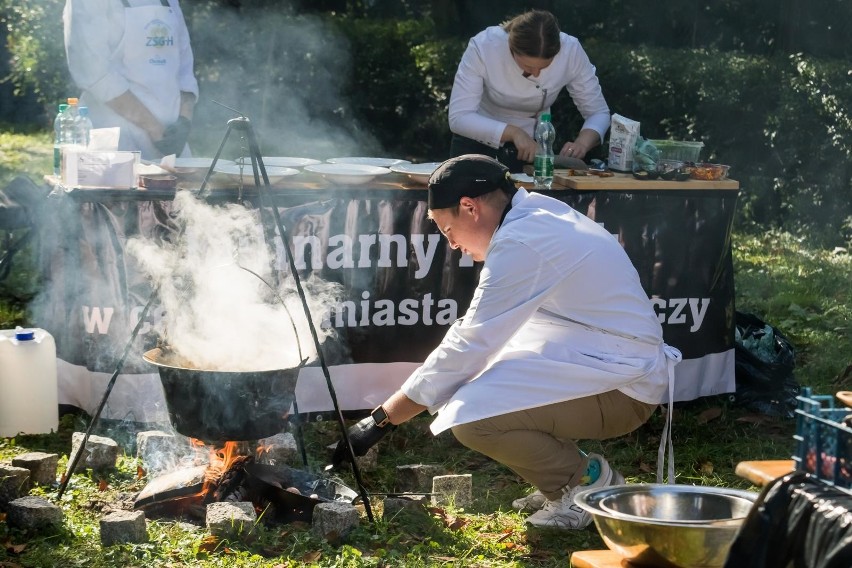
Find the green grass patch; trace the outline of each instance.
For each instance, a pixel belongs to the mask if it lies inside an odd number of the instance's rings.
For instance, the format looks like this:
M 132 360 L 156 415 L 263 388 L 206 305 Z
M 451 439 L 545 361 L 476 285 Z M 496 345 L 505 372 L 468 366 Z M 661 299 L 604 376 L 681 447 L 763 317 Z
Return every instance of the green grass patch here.
M 47 132 L 29 133 L 21 133 L 13 131 L 0 131 L 0 187 L 4 186 L 17 175 L 28 175 L 35 180 L 40 180 L 44 175 L 53 173 L 53 142 L 52 133 Z
M 572 533 L 526 529 L 523 516 L 510 510 L 510 502 L 531 489 L 509 470 L 463 447 L 448 433 L 434 438 L 428 430 L 428 417 L 420 417 L 401 427 L 381 443 L 378 470 L 362 473 L 370 493 L 393 492 L 397 465 L 423 463 L 442 465 L 449 473 L 472 473 L 475 503 L 465 509 L 446 508 L 418 518 L 381 519 L 381 497 L 374 497 L 375 524 L 365 521 L 344 542 L 323 542 L 304 525 L 256 525 L 246 537 L 234 542 L 211 541 L 205 527 L 175 519 L 149 519 L 149 543 L 101 548 L 98 519 L 110 509 L 132 506 L 132 498 L 149 479 L 139 476 L 135 456 L 122 455 L 115 470 L 105 472 L 77 471 L 60 501 L 55 486 L 34 491 L 62 507 L 65 518 L 63 529 L 51 534 L 23 534 L 0 520 L 0 564 L 27 567 L 223 567 L 418 567 L 437 566 L 482 567 L 565 567 L 572 551 L 605 548 L 594 527 Z M 845 250 L 822 250 L 780 231 L 759 235 L 733 235 L 737 310 L 756 314 L 789 337 L 797 350 L 797 381 L 823 395 L 852 388 L 845 372 L 852 361 L 852 337 L 850 330 L 852 260 Z M 678 483 L 751 488 L 733 472 L 740 460 L 789 458 L 793 450 L 793 420 L 763 416 L 739 407 L 725 395 L 674 405 L 675 465 Z M 653 482 L 664 417 L 659 411 L 641 428 L 627 436 L 602 442 L 580 442 L 585 451 L 602 453 L 631 482 Z M 47 135 L 29 136 L 0 133 L 0 183 L 22 173 L 37 179 L 50 168 L 50 141 Z M 85 418 L 68 415 L 61 422 L 59 432 L 49 435 L 0 438 L 0 462 L 29 451 L 46 451 L 61 455 L 60 470 L 66 468 L 72 432 L 86 429 Z M 333 421 L 305 426 L 311 469 L 319 471 L 327 461 L 326 446 L 337 440 L 339 426 Z M 27 299 L 11 297 L 8 287 L 0 290 L 0 321 L 4 327 L 21 320 Z M 342 473 L 345 483 L 357 487 L 349 472 Z

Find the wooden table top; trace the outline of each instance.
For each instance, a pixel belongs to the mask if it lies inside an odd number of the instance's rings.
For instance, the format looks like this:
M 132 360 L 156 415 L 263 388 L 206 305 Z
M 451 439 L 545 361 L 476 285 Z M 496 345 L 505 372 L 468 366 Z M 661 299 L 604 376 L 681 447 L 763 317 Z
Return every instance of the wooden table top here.
M 555 170 L 552 191 L 568 190 L 587 191 L 662 191 L 676 190 L 680 191 L 701 190 L 739 191 L 739 182 L 729 179 L 715 181 L 691 180 L 681 181 L 649 180 L 636 180 L 631 174 L 612 172 L 612 176 L 602 177 L 594 175 L 568 175 L 576 172 L 572 170 Z M 272 190 L 280 193 L 325 191 L 323 192 L 370 191 L 424 191 L 428 188 L 423 182 L 413 180 L 402 174 L 394 173 L 378 177 L 372 181 L 362 185 L 344 186 L 333 184 L 316 175 L 306 173 L 286 178 L 271 186 Z M 236 192 L 235 184 L 215 174 L 209 181 L 207 188 L 211 193 Z M 179 176 L 177 188 L 191 190 L 198 189 L 204 177 L 183 178 Z M 72 188 L 73 193 L 93 191 L 111 192 L 122 191 L 122 188 Z M 55 185 L 60 182 L 55 176 L 49 175 L 43 178 L 48 185 Z M 173 196 L 175 189 L 170 190 L 148 190 L 152 196 L 170 192 Z M 257 191 L 253 183 L 245 185 L 245 191 L 250 194 Z M 533 189 L 534 183 L 520 182 L 516 186 Z M 146 191 L 143 187 L 139 191 Z

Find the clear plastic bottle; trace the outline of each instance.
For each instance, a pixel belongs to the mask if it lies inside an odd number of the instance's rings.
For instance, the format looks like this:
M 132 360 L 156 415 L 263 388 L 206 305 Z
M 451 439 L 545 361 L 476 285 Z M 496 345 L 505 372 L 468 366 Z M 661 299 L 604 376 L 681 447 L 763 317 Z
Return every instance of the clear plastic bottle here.
M 64 142 L 64 122 L 68 116 L 68 106 L 65 102 L 58 105 L 58 112 L 54 121 L 54 150 L 53 163 L 54 175 L 59 176 L 61 172 L 61 147 Z
M 542 113 L 536 126 L 535 133 L 535 139 L 538 145 L 535 156 L 534 165 L 534 170 L 535 188 L 540 189 L 550 189 L 552 184 L 553 179 L 554 157 L 553 144 L 555 140 L 555 129 L 551 122 L 551 115 L 548 113 Z
M 91 119 L 89 116 L 89 109 L 85 106 L 80 106 L 78 110 L 77 129 L 77 133 L 76 140 L 78 144 L 84 147 L 89 147 L 91 132 L 93 126 Z

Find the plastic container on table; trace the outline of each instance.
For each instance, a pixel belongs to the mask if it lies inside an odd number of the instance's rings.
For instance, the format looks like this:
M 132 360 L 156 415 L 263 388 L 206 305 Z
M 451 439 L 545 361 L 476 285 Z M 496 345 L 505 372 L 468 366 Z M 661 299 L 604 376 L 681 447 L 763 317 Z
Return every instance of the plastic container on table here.
M 660 150 L 660 159 L 669 160 L 676 160 L 686 162 L 698 162 L 700 158 L 700 153 L 705 143 L 698 141 L 661 140 L 653 139 L 650 142 Z
M 0 330 L 0 437 L 11 437 L 20 434 L 43 434 L 58 430 L 58 396 L 56 350 L 54 338 L 45 330 L 36 328 L 28 329 L 18 328 L 14 330 Z

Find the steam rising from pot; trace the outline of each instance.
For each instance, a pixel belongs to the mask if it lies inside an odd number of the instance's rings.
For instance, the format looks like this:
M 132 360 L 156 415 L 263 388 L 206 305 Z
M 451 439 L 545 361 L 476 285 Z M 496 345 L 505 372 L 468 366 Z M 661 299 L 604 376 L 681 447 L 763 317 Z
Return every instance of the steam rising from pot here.
M 305 314 L 285 258 L 277 259 L 263 237 L 264 228 L 258 212 L 237 204 L 214 206 L 204 203 L 187 192 L 178 192 L 175 199 L 176 221 L 184 231 L 172 242 L 156 242 L 148 238 L 134 238 L 128 241 L 127 250 L 139 262 L 140 268 L 152 278 L 165 315 L 160 332 L 172 349 L 195 368 L 241 371 L 295 368 L 305 359 L 316 359 L 316 351 Z M 323 306 L 337 303 L 338 285 L 312 280 L 304 283 L 314 324 L 320 334 Z M 329 331 L 319 339 L 327 339 Z

